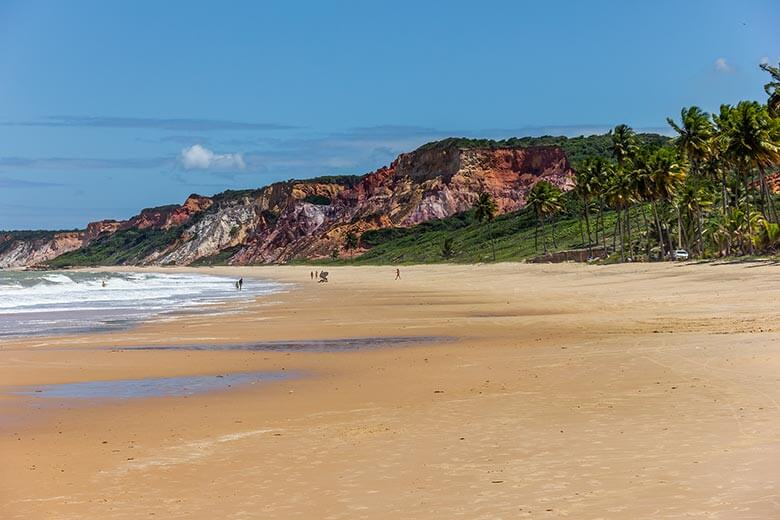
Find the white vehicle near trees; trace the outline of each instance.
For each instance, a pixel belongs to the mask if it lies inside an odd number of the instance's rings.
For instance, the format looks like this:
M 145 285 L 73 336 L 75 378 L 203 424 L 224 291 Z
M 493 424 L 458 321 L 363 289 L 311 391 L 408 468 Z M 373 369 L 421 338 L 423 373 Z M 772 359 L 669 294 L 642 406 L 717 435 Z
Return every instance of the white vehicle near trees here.
M 687 260 L 689 258 L 689 254 L 686 250 L 682 249 L 679 249 L 674 251 L 672 255 L 674 260 L 681 261 Z

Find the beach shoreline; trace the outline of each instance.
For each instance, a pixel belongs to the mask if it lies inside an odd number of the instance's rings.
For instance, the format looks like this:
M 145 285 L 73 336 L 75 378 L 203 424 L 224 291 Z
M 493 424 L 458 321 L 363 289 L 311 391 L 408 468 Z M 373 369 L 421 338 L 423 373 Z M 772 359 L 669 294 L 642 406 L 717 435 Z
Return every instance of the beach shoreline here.
M 5 388 L 75 382 L 222 374 L 257 371 L 304 373 L 304 377 L 183 396 L 118 400 L 97 404 L 41 404 L 41 397 L 29 396 L 0 397 L 0 412 L 9 418 L 1 428 L 0 511 L 8 518 L 136 518 L 154 513 L 158 518 L 399 518 L 494 518 L 498 517 L 657 518 L 693 515 L 728 518 L 770 518 L 780 513 L 776 467 L 780 462 L 780 393 L 775 382 L 780 364 L 779 314 L 769 303 L 780 297 L 780 270 L 776 266 L 636 264 L 610 266 L 517 264 L 404 266 L 396 282 L 394 267 L 328 267 L 331 282 L 320 285 L 309 278 L 315 266 L 164 268 L 160 272 L 193 272 L 285 282 L 290 290 L 230 306 L 230 315 L 183 314 L 116 332 L 4 340 L 0 349 L 0 378 Z M 133 345 L 193 345 L 395 337 L 446 337 L 449 341 L 336 352 L 245 350 L 130 350 Z

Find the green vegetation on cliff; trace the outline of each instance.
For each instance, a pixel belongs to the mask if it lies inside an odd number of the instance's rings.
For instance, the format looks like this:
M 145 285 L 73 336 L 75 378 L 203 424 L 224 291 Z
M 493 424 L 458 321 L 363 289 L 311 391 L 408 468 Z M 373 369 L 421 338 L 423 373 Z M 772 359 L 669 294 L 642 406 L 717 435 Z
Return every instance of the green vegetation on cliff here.
M 346 175 L 331 175 L 323 176 L 293 181 L 296 182 L 330 184 L 335 184 L 351 188 L 357 185 L 362 180 L 364 176 L 360 175 Z
M 76 266 L 119 265 L 129 265 L 138 263 L 147 256 L 164 250 L 179 239 L 183 231 L 183 226 L 167 230 L 147 229 L 139 229 L 133 228 L 119 231 L 113 234 L 99 238 L 85 247 L 59 256 L 47 263 L 51 267 L 56 268 Z
M 566 154 L 570 164 L 576 164 L 586 158 L 593 158 L 597 157 L 612 158 L 612 140 L 609 134 L 594 135 L 573 137 L 557 136 L 525 137 L 517 137 L 501 140 L 461 138 L 450 138 L 425 144 L 418 149 L 420 151 L 451 148 L 455 147 L 461 149 L 477 149 L 522 148 L 544 146 L 556 146 L 562 148 Z M 669 143 L 672 138 L 654 133 L 639 133 L 637 137 L 641 145 L 650 150 L 655 150 Z
M 450 262 L 458 263 L 488 262 L 494 260 L 491 245 L 495 245 L 495 257 L 497 261 L 519 261 L 531 259 L 542 254 L 542 232 L 537 230 L 537 218 L 532 208 L 527 207 L 519 211 L 501 215 L 489 222 L 482 223 L 478 221 L 473 210 L 455 215 L 445 219 L 429 221 L 409 228 L 388 228 L 366 231 L 360 238 L 360 245 L 371 249 L 352 260 L 321 260 L 313 262 L 319 264 L 341 264 L 352 263 L 356 265 L 436 263 Z M 587 241 L 584 237 L 584 223 L 577 213 L 575 200 L 570 196 L 565 196 L 569 208 L 556 219 L 554 224 L 555 250 L 584 249 Z M 611 245 L 615 216 L 614 212 L 605 212 L 606 241 Z M 641 217 L 639 212 L 635 212 L 632 217 L 638 222 Z M 547 229 L 548 240 L 552 241 L 552 229 Z
M 331 199 L 325 196 L 321 195 L 313 194 L 308 194 L 304 199 L 305 202 L 317 205 L 321 205 L 326 206 L 332 203 Z

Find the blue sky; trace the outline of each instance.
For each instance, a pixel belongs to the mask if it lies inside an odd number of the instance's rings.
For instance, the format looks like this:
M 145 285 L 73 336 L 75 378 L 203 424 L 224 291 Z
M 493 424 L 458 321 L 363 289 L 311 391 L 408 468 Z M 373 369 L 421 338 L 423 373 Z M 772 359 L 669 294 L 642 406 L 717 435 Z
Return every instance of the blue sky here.
M 337 173 L 364 173 L 391 161 L 397 154 L 434 139 L 449 136 L 577 135 L 601 132 L 621 121 L 643 130 L 666 131 L 664 118 L 693 103 L 712 111 L 722 103 L 748 99 L 765 100 L 762 86 L 768 76 L 756 67 L 762 59 L 780 63 L 780 3 L 776 1 L 486 1 L 223 2 L 163 1 L 73 1 L 0 1 L 0 229 L 73 228 L 101 218 L 127 218 L 143 207 L 180 202 L 191 192 L 210 194 L 227 189 L 257 187 L 279 180 Z

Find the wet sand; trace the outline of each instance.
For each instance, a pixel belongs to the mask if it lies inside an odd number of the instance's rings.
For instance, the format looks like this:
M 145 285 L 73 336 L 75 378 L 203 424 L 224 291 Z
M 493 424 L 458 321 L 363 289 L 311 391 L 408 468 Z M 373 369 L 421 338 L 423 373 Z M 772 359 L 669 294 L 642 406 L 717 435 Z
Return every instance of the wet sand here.
M 395 268 L 332 268 L 328 285 L 309 281 L 309 268 L 213 268 L 202 272 L 268 278 L 298 284 L 287 291 L 214 316 L 198 314 L 145 324 L 127 331 L 0 342 L 0 515 L 3 519 L 272 518 L 608 518 L 612 519 L 673 518 L 771 519 L 780 517 L 780 308 L 780 267 L 771 264 L 590 266 L 501 264 L 493 266 L 402 267 L 402 279 L 394 282 Z M 104 381 L 225 375 L 251 372 L 297 376 L 180 395 L 91 400 L 13 393 L 25 387 Z M 300 344 L 359 338 L 428 338 L 365 349 L 308 349 L 206 348 L 210 345 Z M 147 348 L 198 345 L 200 349 Z

